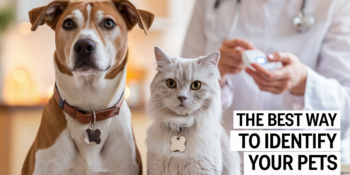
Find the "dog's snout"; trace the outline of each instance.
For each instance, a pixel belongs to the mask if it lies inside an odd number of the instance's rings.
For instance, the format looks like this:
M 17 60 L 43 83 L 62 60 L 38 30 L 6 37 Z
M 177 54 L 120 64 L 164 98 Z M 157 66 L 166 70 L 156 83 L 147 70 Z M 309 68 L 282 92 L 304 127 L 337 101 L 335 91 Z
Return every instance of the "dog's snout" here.
M 90 39 L 79 39 L 74 45 L 75 58 L 75 62 L 73 70 L 81 69 L 83 70 L 96 69 L 98 68 L 96 64 L 96 56 L 95 52 L 97 52 L 96 45 L 94 41 Z
M 81 39 L 77 41 L 74 46 L 74 51 L 80 56 L 88 56 L 95 52 L 96 48 L 96 47 L 95 43 L 92 40 L 88 39 Z

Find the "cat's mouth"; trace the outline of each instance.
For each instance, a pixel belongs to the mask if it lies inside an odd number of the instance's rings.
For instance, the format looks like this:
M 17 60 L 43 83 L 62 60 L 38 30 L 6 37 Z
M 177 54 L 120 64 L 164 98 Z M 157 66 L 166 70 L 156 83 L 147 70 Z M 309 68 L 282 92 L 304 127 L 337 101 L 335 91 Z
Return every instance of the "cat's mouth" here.
M 186 108 L 186 106 L 182 104 L 181 103 L 178 107 L 182 108 Z
M 197 107 L 195 106 L 182 105 L 178 105 L 177 107 L 170 109 L 171 111 L 180 116 L 186 117 L 191 115 L 195 112 L 197 111 Z
M 182 106 L 177 107 L 181 109 L 171 110 L 170 108 L 170 112 L 171 111 L 175 114 L 182 117 L 186 117 L 190 115 L 190 112 L 184 109 L 186 109 L 186 108 Z
M 178 116 L 183 117 L 189 117 L 187 116 L 191 115 L 192 111 L 184 106 L 182 105 L 178 105 L 180 106 L 170 107 L 165 107 L 168 111 Z
M 177 115 L 180 117 L 187 117 L 191 115 L 188 113 L 178 113 Z

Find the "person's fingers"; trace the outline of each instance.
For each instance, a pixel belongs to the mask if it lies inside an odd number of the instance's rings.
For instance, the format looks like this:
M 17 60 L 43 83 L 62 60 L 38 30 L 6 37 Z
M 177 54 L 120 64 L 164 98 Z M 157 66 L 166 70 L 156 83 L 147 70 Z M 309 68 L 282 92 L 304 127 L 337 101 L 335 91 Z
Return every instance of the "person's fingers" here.
M 279 94 L 283 93 L 286 89 L 273 86 L 266 86 L 261 84 L 254 79 L 255 82 L 261 91 L 263 91 L 270 92 L 275 94 Z
M 277 70 L 267 71 L 269 70 L 267 70 L 261 66 L 255 63 L 252 63 L 252 66 L 256 71 L 258 73 L 263 77 L 268 80 L 277 80 L 290 79 L 291 77 L 290 66 L 288 66 L 288 65 Z
M 229 73 L 231 74 L 235 74 L 239 73 L 244 69 L 240 68 L 231 68 Z
M 281 69 L 273 70 L 269 73 L 272 75 L 273 79 L 277 80 L 286 79 L 290 79 L 292 74 L 291 71 L 290 66 L 285 66 L 287 67 L 282 67 Z
M 284 92 L 285 90 L 286 89 L 281 89 L 276 87 L 266 86 L 260 85 L 262 84 L 257 83 L 258 86 L 260 90 L 270 92 L 276 94 L 280 94 Z
M 240 60 L 242 60 L 242 56 L 243 52 L 247 49 L 239 48 L 241 47 L 236 47 L 236 51 L 237 55 L 238 56 Z
M 252 76 L 255 81 L 260 84 L 264 86 L 268 86 L 275 87 L 282 89 L 287 89 L 289 86 L 289 80 L 283 79 L 285 80 L 275 80 L 271 81 L 267 80 L 262 77 L 257 73 L 249 69 L 246 69 L 246 72 L 251 76 Z
M 234 67 L 240 68 L 244 68 L 244 64 L 242 60 L 243 59 L 230 59 L 229 57 L 223 56 L 222 56 L 220 61 L 219 62 L 220 65 L 225 66 L 223 65 Z
M 218 64 L 219 69 L 225 69 L 227 70 L 228 68 L 228 72 L 232 72 L 232 70 L 239 69 L 240 69 L 240 70 L 245 68 L 244 64 L 236 64 L 231 62 L 235 62 L 233 61 L 232 61 L 228 64 L 223 62 L 219 62 L 219 66 Z
M 276 77 L 273 77 L 271 73 L 267 70 L 261 66 L 255 63 L 252 63 L 251 65 L 255 70 L 255 72 L 259 73 L 261 76 L 268 80 L 274 80 L 272 79 Z
M 242 49 L 238 48 L 232 48 L 226 47 L 222 47 L 220 50 L 221 57 L 222 56 L 224 56 L 235 59 L 241 59 L 241 54 L 243 53 Z
M 245 70 L 250 76 L 254 71 L 249 68 L 246 68 Z
M 219 65 L 223 66 L 227 66 L 243 68 L 244 66 L 244 64 L 242 60 L 238 55 L 240 52 L 238 50 L 222 48 L 221 50 L 220 50 L 222 54 L 221 53 L 221 58 L 219 62 Z
M 223 42 L 223 46 L 233 47 L 237 47 L 238 46 L 243 48 L 247 50 L 250 50 L 255 49 L 255 46 L 249 42 L 243 39 L 236 39 L 232 40 L 227 40 Z
M 277 52 L 272 54 L 267 55 L 267 59 L 268 57 L 269 61 L 274 62 L 282 62 L 284 64 L 288 64 L 292 62 L 292 57 L 293 57 L 295 56 L 289 53 L 285 53 Z
M 235 74 L 240 72 L 244 69 L 243 68 L 237 67 L 233 67 L 225 65 L 221 66 L 219 66 L 220 73 L 225 74 Z

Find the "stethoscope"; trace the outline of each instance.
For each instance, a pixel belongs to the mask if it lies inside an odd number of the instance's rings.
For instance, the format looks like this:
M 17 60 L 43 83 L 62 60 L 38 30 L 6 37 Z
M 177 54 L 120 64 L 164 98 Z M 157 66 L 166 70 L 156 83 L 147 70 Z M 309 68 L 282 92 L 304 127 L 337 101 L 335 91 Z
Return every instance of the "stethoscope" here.
M 210 39 L 215 42 L 220 43 L 228 39 L 232 35 L 236 28 L 238 24 L 239 20 L 240 12 L 242 4 L 241 0 L 237 0 L 236 2 L 235 11 L 232 23 L 230 28 L 228 32 L 223 38 L 219 38 L 217 32 L 218 23 L 217 25 L 218 10 L 220 5 L 223 0 L 216 0 L 215 2 L 213 12 L 214 10 L 214 15 L 212 15 L 210 20 L 212 21 L 211 24 L 212 32 L 215 32 L 213 33 L 207 33 L 207 36 L 212 38 Z M 305 9 L 307 0 L 302 0 L 302 5 L 300 10 L 294 18 L 293 20 L 293 24 L 296 28 L 297 32 L 301 33 L 306 31 L 313 26 L 315 22 L 315 18 L 313 15 L 309 15 L 305 14 Z

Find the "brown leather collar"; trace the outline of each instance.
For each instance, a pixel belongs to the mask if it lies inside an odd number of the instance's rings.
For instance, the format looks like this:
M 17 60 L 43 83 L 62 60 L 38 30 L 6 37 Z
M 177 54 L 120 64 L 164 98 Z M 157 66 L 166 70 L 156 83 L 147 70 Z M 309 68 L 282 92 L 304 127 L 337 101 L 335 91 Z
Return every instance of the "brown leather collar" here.
M 54 95 L 54 97 L 59 106 L 68 114 L 73 118 L 83 124 L 89 124 L 93 118 L 94 116 L 93 112 L 88 112 L 82 111 L 70 105 L 66 102 L 62 100 L 57 88 L 57 86 L 55 86 Z M 99 121 L 107 119 L 117 115 L 119 115 L 120 109 L 123 104 L 124 100 L 124 92 L 123 92 L 117 104 L 114 106 L 110 108 L 101 111 L 97 111 L 95 112 L 96 116 L 96 121 Z

